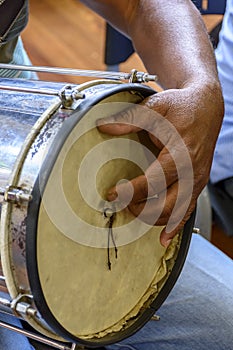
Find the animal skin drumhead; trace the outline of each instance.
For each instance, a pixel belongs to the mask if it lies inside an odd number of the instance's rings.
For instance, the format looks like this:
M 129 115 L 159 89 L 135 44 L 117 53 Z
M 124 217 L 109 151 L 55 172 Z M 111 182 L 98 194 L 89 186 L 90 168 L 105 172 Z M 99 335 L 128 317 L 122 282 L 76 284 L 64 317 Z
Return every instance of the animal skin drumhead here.
M 172 257 L 176 241 L 167 250 L 161 246 L 159 239 L 162 227 L 151 226 L 136 218 L 125 207 L 107 201 L 107 191 L 119 181 L 127 181 L 143 173 L 155 155 L 143 145 L 137 134 L 115 137 L 100 133 L 96 127 L 97 119 L 107 116 L 129 107 L 128 101 L 139 99 L 127 92 L 119 99 L 127 101 L 123 103 L 116 102 L 119 96 L 111 97 L 88 110 L 85 116 L 79 120 L 67 138 L 56 160 L 44 190 L 39 213 L 37 235 L 37 259 L 39 278 L 45 301 L 52 315 L 63 328 L 76 337 L 83 338 L 101 337 L 109 333 L 121 330 L 129 320 L 137 316 L 140 311 L 157 292 L 157 283 L 167 274 L 165 260 Z M 106 214 L 106 210 L 114 213 L 113 217 Z

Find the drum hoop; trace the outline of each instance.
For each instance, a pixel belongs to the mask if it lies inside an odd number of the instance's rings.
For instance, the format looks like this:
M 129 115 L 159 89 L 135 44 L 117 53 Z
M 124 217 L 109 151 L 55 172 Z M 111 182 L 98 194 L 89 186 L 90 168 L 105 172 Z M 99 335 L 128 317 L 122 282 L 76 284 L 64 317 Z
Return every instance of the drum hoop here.
M 69 341 L 74 341 L 89 346 L 108 345 L 114 342 L 122 340 L 130 336 L 143 326 L 152 316 L 155 311 L 159 308 L 171 290 L 179 275 L 186 257 L 192 232 L 193 219 L 185 225 L 184 232 L 182 236 L 180 249 L 172 271 L 162 289 L 164 293 L 164 297 L 161 296 L 159 301 L 152 302 L 150 306 L 143 314 L 139 316 L 135 323 L 122 331 L 115 334 L 109 334 L 100 339 L 94 338 L 87 340 L 77 337 L 70 333 L 59 323 L 50 310 L 45 299 L 40 281 L 37 263 L 37 230 L 40 206 L 45 188 L 51 172 L 64 142 L 74 127 L 86 114 L 89 109 L 103 100 L 115 94 L 122 92 L 132 91 L 141 95 L 143 99 L 156 92 L 151 88 L 140 84 L 128 84 L 120 84 L 98 93 L 86 100 L 82 102 L 80 106 L 76 109 L 74 118 L 70 118 L 65 121 L 55 138 L 57 142 L 48 152 L 47 156 L 41 168 L 32 192 L 33 200 L 29 203 L 26 230 L 26 245 L 30 248 L 30 252 L 26 251 L 26 260 L 27 268 L 31 290 L 37 307 L 40 313 L 46 322 L 52 329 L 65 339 Z

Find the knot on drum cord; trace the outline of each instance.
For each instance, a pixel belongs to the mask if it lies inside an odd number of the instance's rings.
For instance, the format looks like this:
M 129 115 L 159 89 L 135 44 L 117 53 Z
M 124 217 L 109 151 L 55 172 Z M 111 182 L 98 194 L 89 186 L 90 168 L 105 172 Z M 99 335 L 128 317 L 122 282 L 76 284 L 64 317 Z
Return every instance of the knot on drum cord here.
M 111 238 L 114 247 L 115 253 L 115 257 L 117 260 L 117 252 L 118 252 L 114 237 L 113 232 L 113 223 L 116 216 L 116 215 L 115 211 L 112 208 L 106 207 L 103 212 L 104 218 L 107 218 L 108 220 L 108 231 L 107 250 L 107 261 L 108 269 L 111 270 L 110 250 L 110 240 Z

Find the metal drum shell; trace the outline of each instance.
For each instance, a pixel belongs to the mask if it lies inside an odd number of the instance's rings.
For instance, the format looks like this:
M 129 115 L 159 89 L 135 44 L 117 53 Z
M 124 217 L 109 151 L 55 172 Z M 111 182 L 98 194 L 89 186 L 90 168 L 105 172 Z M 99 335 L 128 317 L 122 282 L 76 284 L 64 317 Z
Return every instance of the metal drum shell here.
M 175 283 L 181 271 L 187 253 L 193 225 L 193 216 L 185 226 L 180 247 L 172 273 L 162 288 L 161 294 L 139 318 L 130 326 L 119 334 L 106 336 L 102 339 L 83 340 L 75 337 L 67 332 L 57 321 L 50 312 L 43 297 L 43 292 L 40 285 L 36 263 L 36 234 L 38 213 L 43 192 L 43 186 L 38 188 L 38 177 L 43 178 L 45 184 L 58 154 L 66 137 L 80 118 L 84 117 L 88 109 L 106 97 L 124 90 L 140 94 L 142 99 L 155 91 L 151 89 L 138 84 L 123 84 L 117 85 L 106 82 L 85 88 L 85 94 L 89 97 L 77 104 L 75 118 L 70 111 L 62 109 L 60 100 L 56 96 L 53 106 L 49 106 L 42 118 L 46 118 L 41 122 L 41 115 L 38 116 L 39 126 L 30 131 L 29 141 L 22 159 L 18 160 L 13 172 L 0 186 L 5 186 L 6 182 L 12 186 L 24 189 L 28 194 L 32 194 L 33 200 L 20 207 L 16 204 L 2 202 L 2 208 L 1 221 L 2 248 L 7 258 L 3 270 L 11 269 L 13 275 L 8 278 L 7 287 L 11 297 L 15 298 L 19 294 L 32 294 L 35 301 L 33 305 L 40 315 L 36 321 L 30 317 L 25 317 L 31 325 L 47 336 L 57 339 L 65 339 L 90 346 L 107 345 L 123 339 L 133 334 L 147 322 L 164 301 Z M 40 161 L 33 168 L 31 160 L 35 153 Z M 19 240 L 20 231 L 20 243 L 10 249 L 8 245 Z M 8 230 L 10 235 L 2 234 Z M 12 168 L 12 162 L 7 168 Z M 18 147 L 22 150 L 24 145 Z M 58 83 L 57 88 L 61 87 Z

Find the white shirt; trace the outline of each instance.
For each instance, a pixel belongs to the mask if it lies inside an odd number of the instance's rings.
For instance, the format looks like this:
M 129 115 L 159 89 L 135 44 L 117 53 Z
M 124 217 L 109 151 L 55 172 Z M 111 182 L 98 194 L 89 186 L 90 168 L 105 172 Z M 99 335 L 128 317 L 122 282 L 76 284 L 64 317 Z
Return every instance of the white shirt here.
M 223 21 L 222 29 L 220 33 L 220 40 L 216 51 L 216 55 L 219 77 L 222 86 L 225 105 L 225 114 L 221 130 L 218 139 L 216 147 L 210 176 L 211 182 L 215 183 L 219 181 L 233 176 L 233 0 L 228 0 L 226 10 Z

